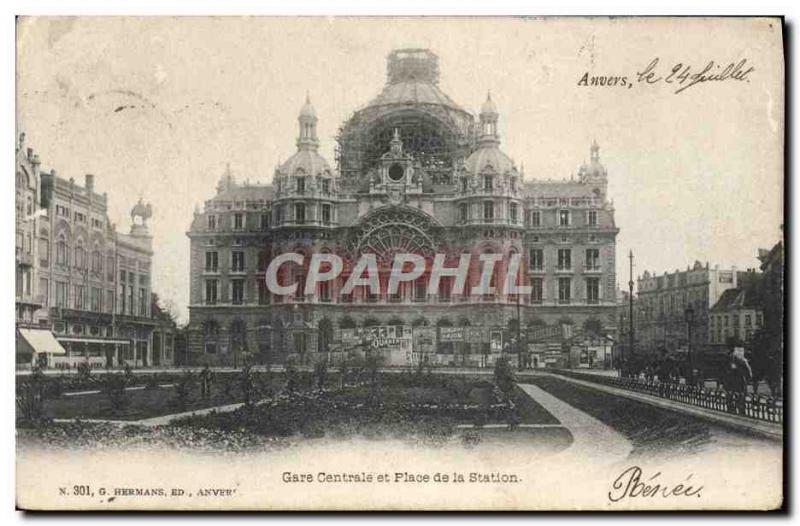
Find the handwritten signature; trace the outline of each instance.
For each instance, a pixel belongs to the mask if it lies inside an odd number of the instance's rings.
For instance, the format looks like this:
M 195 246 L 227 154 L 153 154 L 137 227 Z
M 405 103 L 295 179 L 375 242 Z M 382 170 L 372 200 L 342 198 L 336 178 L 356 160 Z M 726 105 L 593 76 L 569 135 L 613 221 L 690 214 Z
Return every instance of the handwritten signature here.
M 677 484 L 669 484 L 660 481 L 661 471 L 648 478 L 645 477 L 641 468 L 637 466 L 631 466 L 622 472 L 613 483 L 612 490 L 608 494 L 609 501 L 618 502 L 627 498 L 637 498 L 641 497 L 648 498 L 659 497 L 663 498 L 678 497 L 700 497 L 703 486 L 694 486 L 689 483 L 693 475 L 689 474 L 683 481 Z
M 692 66 L 681 63 L 674 64 L 667 74 L 660 73 L 659 58 L 655 57 L 641 72 L 636 73 L 638 83 L 653 84 L 661 83 L 672 84 L 678 87 L 674 93 L 678 94 L 698 84 L 709 82 L 734 81 L 749 82 L 748 76 L 756 69 L 749 65 L 746 58 L 736 63 L 731 62 L 724 66 L 713 61 L 709 61 L 702 70 L 696 71 Z

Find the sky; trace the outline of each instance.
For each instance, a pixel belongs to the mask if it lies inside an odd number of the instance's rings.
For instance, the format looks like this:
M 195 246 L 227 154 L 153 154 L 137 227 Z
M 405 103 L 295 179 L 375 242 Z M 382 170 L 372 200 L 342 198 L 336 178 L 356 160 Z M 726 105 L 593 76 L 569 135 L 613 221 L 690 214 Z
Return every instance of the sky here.
M 20 18 L 17 29 L 17 128 L 42 159 L 42 167 L 82 184 L 86 173 L 95 174 L 97 191 L 109 193 L 109 219 L 126 233 L 130 226 L 130 209 L 140 197 L 153 204 L 154 292 L 175 304 L 183 321 L 188 315 L 189 241 L 186 235 L 194 209 L 210 197 L 228 162 L 237 179 L 269 183 L 276 165 L 294 153 L 298 112 L 308 92 L 319 116 L 320 152 L 333 164 L 334 134 L 349 115 L 379 93 L 385 83 L 385 56 L 396 48 L 425 47 L 439 55 L 440 88 L 465 109 L 477 113 L 489 89 L 500 113 L 501 148 L 525 169 L 526 179 L 569 179 L 588 158 L 590 142 L 596 138 L 608 175 L 617 226 L 617 281 L 625 288 L 628 278 L 627 253 L 634 251 L 636 274 L 684 269 L 696 260 L 742 269 L 758 266 L 757 251 L 780 241 L 783 218 L 783 65 L 780 25 L 768 20 L 657 19 L 369 18 L 162 17 L 158 18 Z M 699 71 L 710 61 L 723 65 L 742 61 L 753 69 L 744 79 L 699 83 L 676 94 L 676 85 L 662 81 L 676 63 Z M 580 86 L 583 74 L 626 77 L 626 86 Z M 637 76 L 656 58 L 658 83 L 637 82 Z

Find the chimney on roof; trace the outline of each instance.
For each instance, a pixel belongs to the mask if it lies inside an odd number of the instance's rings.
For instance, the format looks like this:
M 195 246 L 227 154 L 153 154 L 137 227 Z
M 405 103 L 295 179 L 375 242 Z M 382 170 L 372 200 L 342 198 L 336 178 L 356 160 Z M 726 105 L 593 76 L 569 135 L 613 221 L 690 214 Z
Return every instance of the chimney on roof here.
M 33 156 L 33 149 L 29 147 L 28 147 L 26 151 L 27 153 L 27 158 L 30 160 Z
M 94 192 L 94 184 L 95 176 L 92 174 L 85 174 L 85 187 L 88 193 L 90 193 L 90 194 Z

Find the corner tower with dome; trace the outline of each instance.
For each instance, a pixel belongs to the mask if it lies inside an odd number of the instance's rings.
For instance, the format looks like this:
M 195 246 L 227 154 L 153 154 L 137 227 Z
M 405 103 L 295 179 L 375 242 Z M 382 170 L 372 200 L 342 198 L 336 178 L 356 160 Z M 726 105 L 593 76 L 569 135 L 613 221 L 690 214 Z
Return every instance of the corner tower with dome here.
M 582 348 L 579 360 L 615 329 L 615 226 L 613 205 L 607 198 L 607 174 L 596 141 L 590 147 L 590 162 L 582 164 L 576 177 L 556 180 L 548 174 L 526 174 L 501 147 L 501 113 L 489 93 L 476 116 L 454 102 L 438 87 L 439 59 L 430 49 L 399 49 L 388 54 L 386 84 L 375 98 L 351 114 L 340 127 L 332 164 L 320 154 L 316 112 L 308 95 L 299 112 L 296 151 L 271 174 L 239 174 L 229 167 L 221 177 L 216 194 L 196 210 L 188 234 L 191 244 L 188 344 L 191 361 L 196 364 L 279 363 L 288 360 L 308 364 L 324 359 L 334 363 L 363 348 L 371 330 L 380 327 L 404 336 L 410 361 L 423 358 L 434 365 L 489 366 L 503 353 L 523 351 L 528 365 L 541 367 L 554 363 L 546 354 L 556 348 Z M 334 282 L 320 284 L 312 295 L 302 293 L 311 253 L 335 253 L 348 262 L 368 252 L 384 263 L 397 253 L 446 254 L 448 265 L 466 253 L 476 262 L 482 254 L 501 254 L 506 261 L 518 253 L 522 258 L 521 282 L 530 287 L 529 295 L 504 294 L 501 285 L 488 295 L 452 294 L 453 278 L 442 278 L 437 291 L 429 294 L 424 275 L 417 281 L 401 283 L 398 292 L 374 294 L 363 286 L 346 295 L 342 291 L 350 267 Z M 265 286 L 265 270 L 274 257 L 287 251 L 305 255 L 305 266 L 286 266 L 278 280 L 300 284 L 294 296 L 272 296 Z M 481 279 L 479 269 L 469 269 L 467 291 Z M 500 268 L 491 283 L 506 279 Z

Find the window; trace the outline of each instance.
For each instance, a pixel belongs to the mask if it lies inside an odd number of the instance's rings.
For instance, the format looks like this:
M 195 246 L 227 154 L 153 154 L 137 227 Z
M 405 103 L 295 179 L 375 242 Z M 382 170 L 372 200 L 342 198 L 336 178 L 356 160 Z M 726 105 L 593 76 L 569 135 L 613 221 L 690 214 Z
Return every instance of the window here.
M 567 227 L 570 226 L 570 211 L 568 210 L 559 210 L 559 226 L 563 227 Z
M 494 219 L 494 206 L 492 201 L 485 201 L 483 204 L 483 216 L 485 221 L 490 222 Z
M 205 254 L 205 270 L 211 272 L 218 272 L 218 252 L 214 251 L 207 251 Z
M 305 209 L 305 203 L 295 203 L 295 221 L 298 223 L 304 223 L 306 218 Z
M 215 304 L 218 298 L 217 289 L 217 280 L 214 279 L 210 280 L 206 280 L 205 301 L 208 304 Z
M 147 307 L 148 303 L 147 298 L 147 288 L 139 288 L 139 316 L 147 316 Z
M 462 223 L 466 223 L 468 219 L 468 205 L 465 203 L 463 203 L 459 205 L 459 214 L 460 220 Z
M 305 349 L 305 333 L 294 333 L 293 337 L 294 347 L 294 352 L 300 354 L 304 353 Z
M 115 274 L 114 261 L 113 256 L 107 256 L 106 261 L 106 275 L 107 281 L 112 282 L 114 281 Z
M 67 266 L 68 263 L 67 258 L 67 246 L 65 240 L 62 238 L 57 241 L 56 247 L 56 263 L 61 266 Z
M 38 242 L 39 246 L 38 248 L 39 250 L 40 266 L 45 267 L 45 268 L 49 266 L 49 246 L 47 238 L 41 237 Z
M 571 249 L 558 249 L 558 270 L 570 270 L 572 266 L 571 263 Z
M 128 306 L 127 304 L 128 309 L 127 313 L 132 316 L 134 312 L 134 286 L 129 284 L 128 289 Z
M 531 211 L 530 216 L 530 223 L 532 227 L 540 227 L 541 225 L 541 212 L 537 210 L 533 211 Z
M 270 214 L 266 213 L 262 213 L 260 216 L 260 226 L 261 230 L 267 230 L 270 226 Z
M 232 251 L 231 256 L 232 254 L 232 259 L 231 268 L 233 272 L 243 272 L 245 265 L 245 255 L 243 251 Z
M 103 309 L 101 307 L 102 301 L 102 290 L 92 286 L 90 296 L 90 310 L 94 312 L 99 312 Z
M 80 310 L 84 309 L 85 303 L 85 286 L 81 285 L 74 285 L 74 309 Z
M 451 301 L 451 289 L 452 285 L 451 280 L 453 278 L 442 278 L 440 280 L 438 293 L 439 301 L 443 303 L 447 303 Z
M 49 305 L 49 286 L 48 288 L 49 283 L 47 278 L 39 278 L 39 293 L 42 297 L 44 307 L 45 306 Z
M 531 299 L 532 303 L 541 303 L 543 300 L 543 278 L 531 278 Z
M 114 294 L 113 290 L 106 290 L 106 300 L 104 306 L 104 312 L 111 313 L 114 309 Z
M 326 194 L 330 193 L 330 180 L 328 179 L 323 179 L 322 182 L 322 192 Z
M 124 314 L 126 310 L 127 305 L 126 290 L 126 284 L 120 284 L 120 288 L 119 292 L 120 298 L 119 305 L 120 307 L 119 312 Z
M 242 304 L 244 300 L 244 280 L 241 279 L 231 280 L 231 296 L 233 304 Z
M 510 203 L 509 210 L 509 218 L 512 223 L 516 223 L 517 222 L 518 212 L 518 205 L 515 203 Z
M 244 217 L 242 213 L 235 213 L 233 216 L 233 227 L 235 230 L 239 230 L 243 229 L 244 221 Z
M 600 282 L 599 278 L 586 278 L 586 297 L 587 303 L 592 304 L 599 303 L 599 297 L 600 289 L 599 282 Z
M 75 256 L 74 265 L 76 269 L 82 270 L 86 268 L 86 252 L 82 245 L 79 244 L 75 249 Z
M 211 231 L 215 231 L 217 222 L 216 221 L 216 215 L 208 215 L 207 218 L 207 222 L 208 230 Z
M 487 175 L 483 177 L 484 185 L 484 190 L 488 192 L 491 192 L 493 188 L 493 176 L 489 175 Z
M 463 177 L 462 179 L 461 177 L 461 188 L 462 192 L 466 193 L 468 190 L 469 180 L 467 177 Z
M 302 194 L 305 192 L 305 177 L 299 177 L 297 178 L 296 179 L 296 189 L 297 193 Z
M 279 224 L 283 223 L 284 217 L 284 209 L 282 205 L 278 205 L 275 209 L 275 224 Z
M 322 219 L 323 224 L 330 224 L 332 219 L 331 212 L 331 205 L 327 204 L 323 204 L 321 209 L 321 213 Z
M 75 221 L 81 223 L 85 223 L 86 221 L 86 215 L 80 212 L 75 212 L 74 217 Z
M 587 215 L 587 224 L 590 226 L 597 226 L 598 222 L 597 221 L 598 217 L 597 215 L 597 211 L 593 210 L 590 210 Z
M 260 305 L 264 305 L 269 303 L 269 295 L 267 287 L 265 281 L 262 279 L 257 280 L 258 288 L 258 301 Z
M 325 281 L 318 284 L 319 289 L 319 300 L 323 302 L 331 302 L 331 296 L 330 281 Z
M 414 302 L 424 302 L 426 299 L 427 288 L 427 284 L 424 279 L 419 278 L 414 283 Z
M 587 249 L 585 253 L 586 257 L 585 266 L 586 270 L 594 270 L 592 271 L 600 270 L 599 257 L 599 249 Z
M 66 207 L 61 205 L 56 205 L 56 215 L 63 217 L 67 217 L 67 219 L 70 215 L 70 213 L 69 208 Z
M 571 278 L 558 278 L 558 285 L 559 303 L 570 303 L 571 299 Z
M 747 314 L 745 316 L 745 326 L 747 327 L 751 327 L 752 325 L 752 319 L 751 315 Z
M 103 258 L 101 253 L 99 251 L 95 251 L 92 253 L 91 264 L 91 269 L 94 273 L 102 275 Z
M 530 269 L 533 270 L 539 271 L 543 270 L 544 266 L 544 256 L 543 249 L 533 248 L 529 250 L 529 255 Z
M 66 307 L 67 303 L 67 283 L 56 281 L 56 306 L 62 308 Z

